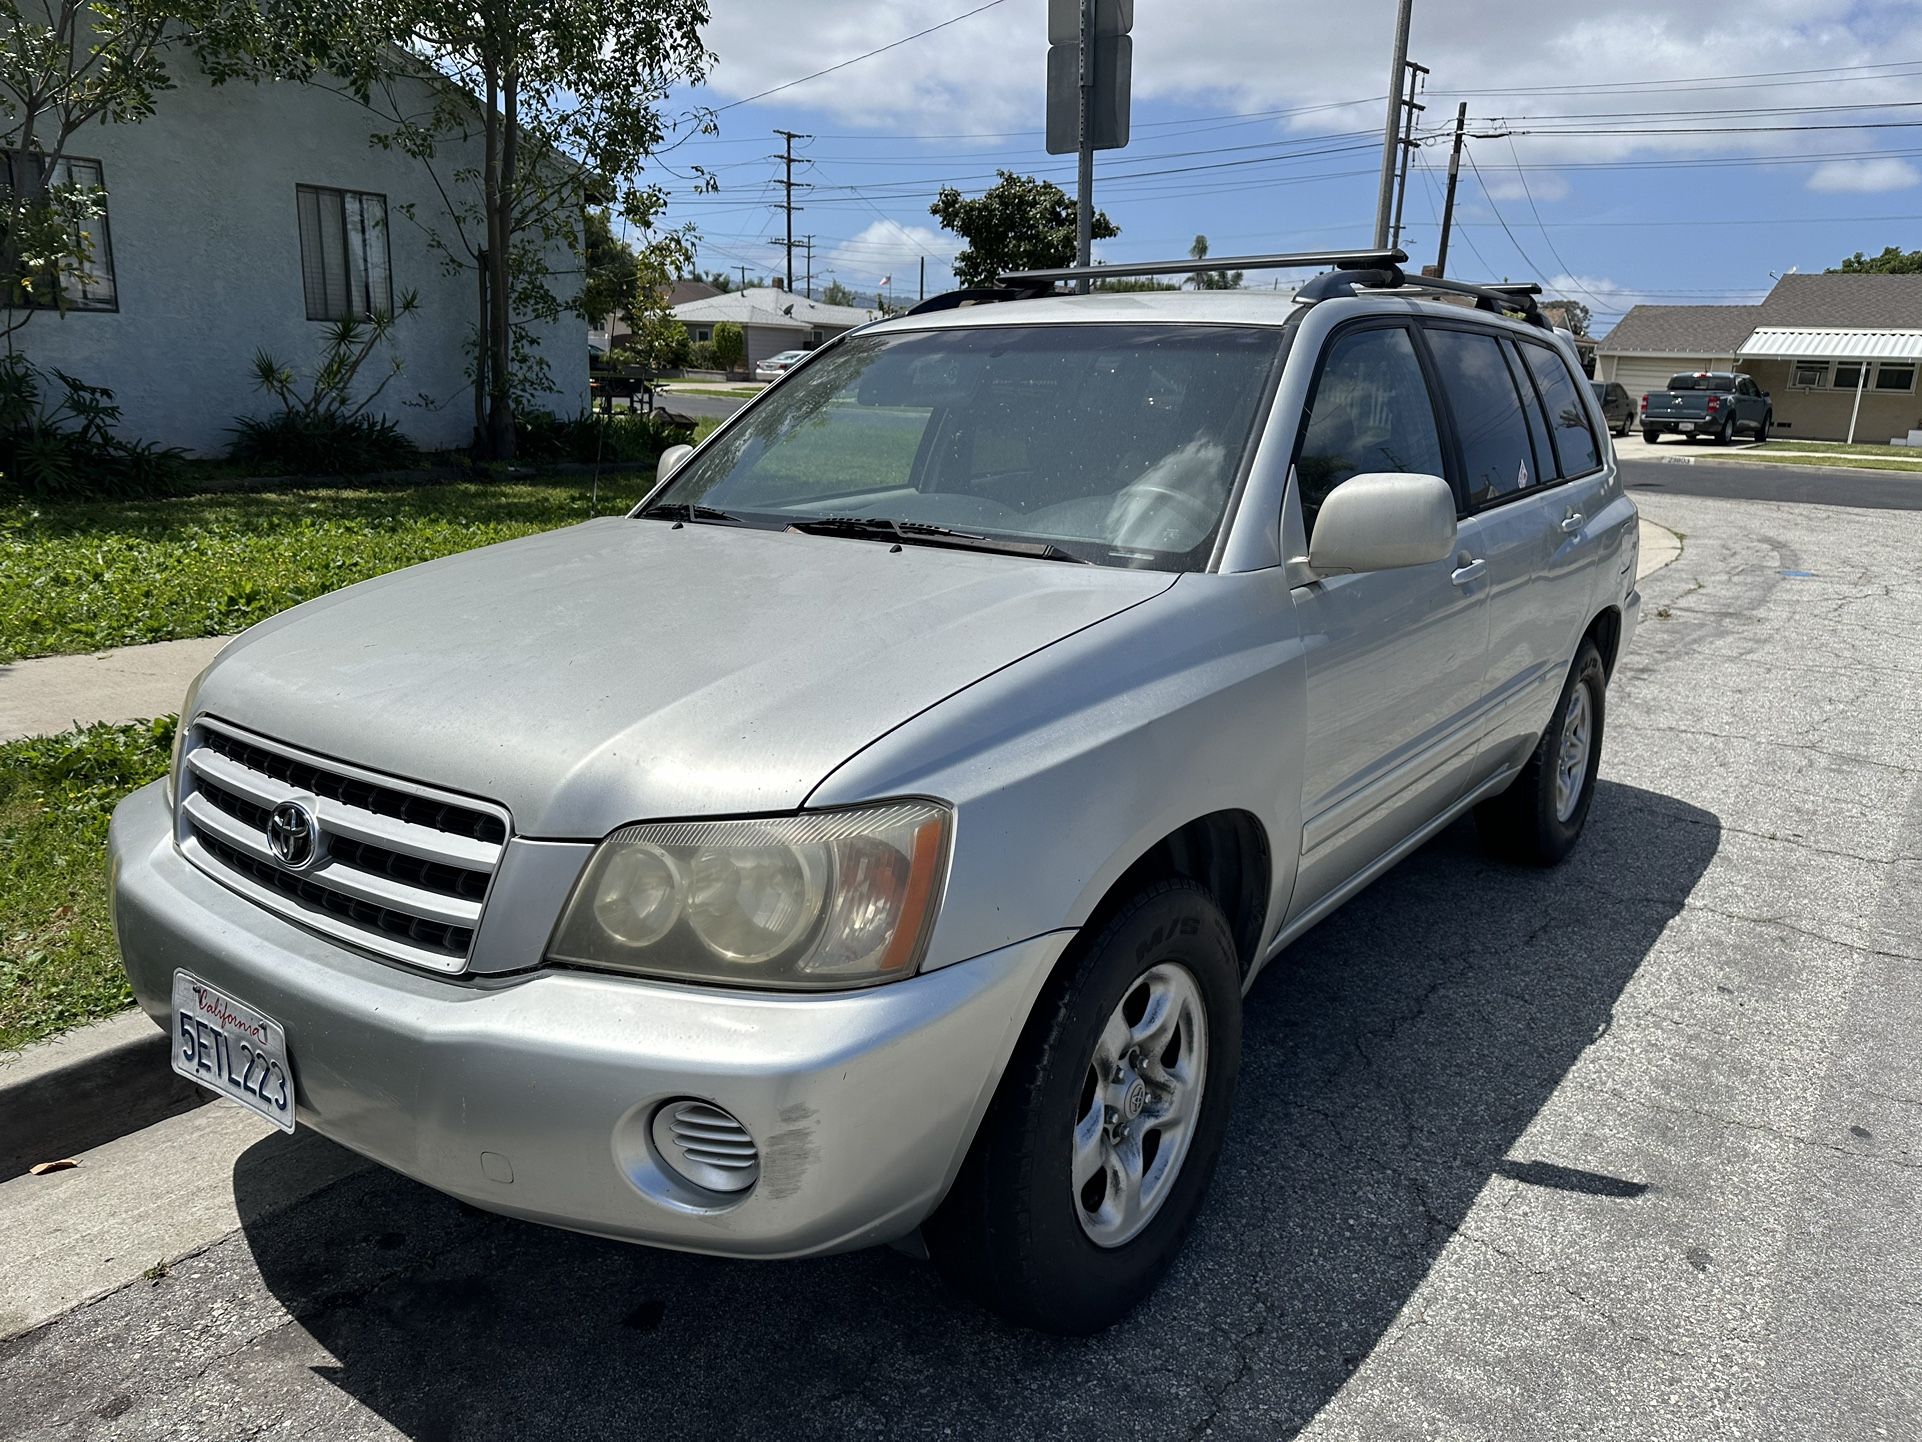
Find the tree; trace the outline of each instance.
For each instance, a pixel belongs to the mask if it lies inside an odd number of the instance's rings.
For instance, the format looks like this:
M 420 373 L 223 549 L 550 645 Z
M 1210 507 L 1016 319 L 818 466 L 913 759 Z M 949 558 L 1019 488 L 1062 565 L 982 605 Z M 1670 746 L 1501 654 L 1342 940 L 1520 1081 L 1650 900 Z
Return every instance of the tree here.
M 852 307 L 859 304 L 855 295 L 849 288 L 836 279 L 826 287 L 822 294 L 823 303 L 831 305 Z
M 745 347 L 743 329 L 734 322 L 720 322 L 713 327 L 712 343 L 715 360 L 719 367 L 725 370 L 733 370 L 742 359 Z
M 328 49 L 316 61 L 356 76 L 356 92 L 383 121 L 373 143 L 408 154 L 427 166 L 446 208 L 445 224 L 402 206 L 449 268 L 479 272 L 474 368 L 477 451 L 496 458 L 512 458 L 516 404 L 547 388 L 548 372 L 529 327 L 581 309 L 580 295 L 562 296 L 549 252 L 565 242 L 586 260 L 580 219 L 591 195 L 605 202 L 643 232 L 651 231 L 665 203 L 665 192 L 641 180 L 644 163 L 662 149 L 670 130 L 661 112 L 671 88 L 700 82 L 712 61 L 698 33 L 708 17 L 707 0 L 551 0 L 536 6 L 517 0 L 371 0 L 380 7 L 379 38 L 399 45 L 370 55 L 366 31 L 351 35 L 349 50 Z M 691 235 L 685 230 L 654 240 L 687 257 Z M 475 134 L 481 141 L 479 165 L 468 159 Z
M 1831 268 L 1827 273 L 1872 274 L 1909 274 L 1922 273 L 1922 250 L 1904 251 L 1894 246 L 1887 246 L 1877 256 L 1869 257 L 1859 251 L 1844 259 L 1839 268 Z
M 1552 324 L 1562 327 L 1579 338 L 1590 335 L 1591 309 L 1582 302 L 1568 299 L 1555 299 L 1541 302 L 1539 308 L 1550 320 Z
M 1003 273 L 1031 269 L 1054 268 L 1073 264 L 1076 258 L 1077 203 L 1055 184 L 1003 170 L 996 184 L 978 197 L 966 198 L 954 187 L 943 188 L 930 210 L 942 226 L 969 242 L 951 264 L 961 287 L 992 286 Z M 1103 212 L 1097 211 L 1090 220 L 1093 239 L 1110 239 L 1120 231 Z
M 1239 289 L 1243 285 L 1244 273 L 1239 271 L 1231 273 L 1221 270 L 1203 270 L 1191 274 L 1189 279 L 1197 290 L 1216 290 Z M 1209 242 L 1205 235 L 1197 234 L 1188 252 L 1192 258 L 1198 261 L 1205 260 L 1209 253 Z
M 579 304 L 584 315 L 591 321 L 618 319 L 632 324 L 631 315 L 638 301 L 639 267 L 634 249 L 614 234 L 609 216 L 605 209 L 589 208 L 584 212 L 583 253 L 585 276 Z

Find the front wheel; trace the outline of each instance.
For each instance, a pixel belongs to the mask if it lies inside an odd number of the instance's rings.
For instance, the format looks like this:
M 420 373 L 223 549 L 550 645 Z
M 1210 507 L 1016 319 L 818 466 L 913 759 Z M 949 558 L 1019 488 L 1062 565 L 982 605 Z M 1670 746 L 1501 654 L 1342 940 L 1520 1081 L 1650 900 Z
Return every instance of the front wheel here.
M 1080 942 L 1045 989 L 952 1191 L 923 1230 L 931 1255 L 949 1284 L 1014 1322 L 1058 1333 L 1091 1334 L 1119 1320 L 1152 1289 L 1176 1254 L 1206 1189 L 1225 1133 L 1239 1060 L 1241 971 L 1229 926 L 1209 892 L 1187 880 L 1168 880 L 1145 887 Z
M 1592 800 L 1601 754 L 1606 708 L 1606 674 L 1597 648 L 1586 639 L 1580 648 L 1554 712 L 1526 766 L 1506 790 L 1475 808 L 1477 829 L 1485 845 L 1498 856 L 1526 864 L 1545 866 L 1560 862 L 1574 846 L 1583 829 Z
M 1620 425 L 1615 432 L 1617 438 L 1627 438 L 1630 433 L 1635 416 L 1631 413 L 1625 415 Z
M 1762 418 L 1757 425 L 1754 438 L 1758 444 L 1764 443 L 1768 440 L 1772 424 L 1772 412 L 1765 412 Z

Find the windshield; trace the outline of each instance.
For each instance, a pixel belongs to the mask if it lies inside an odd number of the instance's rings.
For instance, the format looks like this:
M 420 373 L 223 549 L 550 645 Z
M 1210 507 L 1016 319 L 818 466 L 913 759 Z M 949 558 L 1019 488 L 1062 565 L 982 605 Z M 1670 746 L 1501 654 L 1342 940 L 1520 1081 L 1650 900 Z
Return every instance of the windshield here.
M 1281 329 L 1166 324 L 1057 324 L 946 329 L 854 337 L 809 361 L 718 435 L 676 475 L 652 505 L 702 505 L 757 526 L 851 517 L 942 527 L 1012 541 L 1052 543 L 1075 558 L 1110 565 L 1176 570 L 1204 566 L 1261 415 L 1284 337 Z

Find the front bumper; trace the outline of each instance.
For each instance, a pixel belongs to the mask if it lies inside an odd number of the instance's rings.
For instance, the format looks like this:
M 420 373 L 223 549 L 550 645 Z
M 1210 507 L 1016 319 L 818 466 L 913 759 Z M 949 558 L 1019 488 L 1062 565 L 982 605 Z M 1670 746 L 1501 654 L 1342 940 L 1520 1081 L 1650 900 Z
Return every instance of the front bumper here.
M 369 958 L 269 913 L 193 867 L 176 849 L 161 782 L 132 794 L 115 813 L 109 839 L 115 924 L 124 963 L 141 1007 L 168 1028 L 172 972 L 185 969 L 273 1017 L 284 1026 L 301 1123 L 392 1169 L 488 1210 L 606 1236 L 723 1255 L 774 1257 L 832 1252 L 889 1240 L 913 1230 L 937 1204 L 955 1175 L 1041 985 L 1072 933 L 1052 933 L 920 977 L 854 993 L 793 996 L 732 992 L 551 968 L 497 978 L 431 976 Z M 762 1174 L 749 1192 L 725 1203 L 686 1186 L 660 1165 L 647 1134 L 659 1104 L 690 1095 L 727 1108 L 759 1144 Z

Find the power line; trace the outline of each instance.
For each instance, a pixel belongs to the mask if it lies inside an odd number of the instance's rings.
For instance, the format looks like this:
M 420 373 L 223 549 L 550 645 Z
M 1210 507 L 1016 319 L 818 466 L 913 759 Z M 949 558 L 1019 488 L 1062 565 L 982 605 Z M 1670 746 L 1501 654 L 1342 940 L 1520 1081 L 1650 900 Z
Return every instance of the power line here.
M 716 114 L 753 102 L 833 73 L 946 28 L 1002 4 L 1007 0 L 986 0 L 986 3 L 897 40 L 803 76 L 716 108 Z

